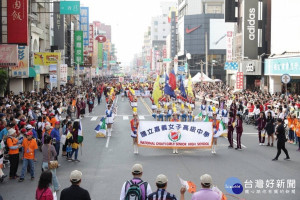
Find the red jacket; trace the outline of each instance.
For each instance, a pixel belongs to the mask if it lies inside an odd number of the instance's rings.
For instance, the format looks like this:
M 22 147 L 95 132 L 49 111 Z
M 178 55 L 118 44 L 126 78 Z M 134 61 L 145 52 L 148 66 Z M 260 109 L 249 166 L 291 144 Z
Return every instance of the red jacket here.
M 136 122 L 135 119 L 132 119 L 130 122 L 132 132 L 133 131 L 137 131 L 139 125 L 139 121 L 137 120 Z

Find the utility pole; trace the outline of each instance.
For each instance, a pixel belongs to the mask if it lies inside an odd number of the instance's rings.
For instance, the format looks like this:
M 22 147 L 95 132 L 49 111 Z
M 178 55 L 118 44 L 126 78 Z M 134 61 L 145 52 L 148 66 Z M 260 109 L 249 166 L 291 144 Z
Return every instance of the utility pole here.
M 200 60 L 200 62 L 195 64 L 200 64 L 201 68 L 201 84 L 203 80 L 203 65 L 206 64 L 202 61 L 204 60 Z
M 206 67 L 205 65 L 206 69 L 206 74 L 208 77 L 208 46 L 207 42 L 208 44 L 207 37 L 207 32 L 205 32 L 205 48 L 206 54 L 205 63 Z

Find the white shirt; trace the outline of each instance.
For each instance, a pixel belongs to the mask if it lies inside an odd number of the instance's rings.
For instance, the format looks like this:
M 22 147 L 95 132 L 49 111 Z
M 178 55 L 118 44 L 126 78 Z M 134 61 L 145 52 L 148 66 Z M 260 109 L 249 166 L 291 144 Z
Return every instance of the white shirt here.
M 120 198 L 120 200 L 124 200 L 125 198 L 126 193 L 125 190 L 126 185 L 127 181 L 123 184 L 121 191 Z M 147 199 L 147 196 L 151 194 L 152 192 L 152 190 L 149 183 L 148 183 L 147 187 L 146 196 Z

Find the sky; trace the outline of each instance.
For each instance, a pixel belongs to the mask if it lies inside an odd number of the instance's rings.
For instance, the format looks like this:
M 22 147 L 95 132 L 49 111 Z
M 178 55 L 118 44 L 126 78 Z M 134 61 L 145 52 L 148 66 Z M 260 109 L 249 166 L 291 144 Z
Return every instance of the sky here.
M 126 65 L 131 61 L 135 53 L 139 53 L 142 49 L 144 33 L 151 24 L 151 17 L 156 16 L 161 14 L 160 3 L 163 0 L 81 0 L 81 6 L 88 6 L 90 15 L 89 18 L 90 22 L 95 21 L 99 21 L 103 23 L 108 24 L 112 26 L 112 42 L 116 45 L 118 60 L 119 61 Z

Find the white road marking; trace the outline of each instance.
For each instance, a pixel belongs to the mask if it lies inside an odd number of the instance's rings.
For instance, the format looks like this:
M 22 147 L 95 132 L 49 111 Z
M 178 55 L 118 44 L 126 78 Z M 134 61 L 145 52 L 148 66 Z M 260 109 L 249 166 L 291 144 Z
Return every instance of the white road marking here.
M 123 120 L 129 120 L 129 117 L 127 116 L 123 116 Z
M 139 116 L 140 121 L 141 120 L 146 118 L 143 116 Z
M 234 139 L 233 138 L 233 142 L 236 146 L 237 145 L 237 141 Z M 245 145 L 241 144 L 241 145 L 243 148 L 247 148 Z M 223 137 L 226 138 L 228 141 L 228 138 L 227 137 Z
M 258 133 L 241 133 L 244 135 L 258 135 Z
M 110 137 L 107 137 L 106 148 L 108 148 L 110 139 Z
M 98 117 L 93 117 L 92 116 L 91 121 L 96 121 Z

